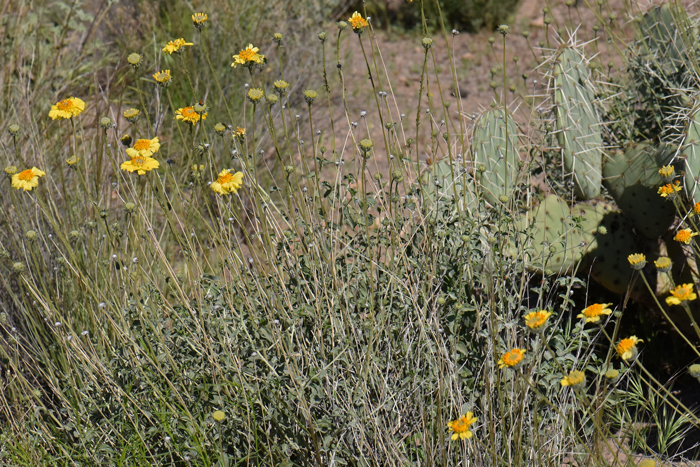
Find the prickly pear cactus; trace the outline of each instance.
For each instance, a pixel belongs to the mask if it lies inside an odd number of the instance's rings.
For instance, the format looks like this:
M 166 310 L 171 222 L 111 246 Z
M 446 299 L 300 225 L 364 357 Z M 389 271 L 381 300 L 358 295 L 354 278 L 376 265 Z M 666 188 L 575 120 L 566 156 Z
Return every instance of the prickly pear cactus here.
M 658 172 L 659 167 L 669 164 L 675 152 L 674 148 L 668 146 L 657 148 L 645 143 L 637 143 L 629 146 L 625 152 L 620 152 L 606 162 L 603 168 L 604 183 L 626 217 L 632 221 L 637 230 L 649 238 L 656 239 L 665 233 L 673 222 L 675 210 L 672 203 L 668 202 L 658 194 L 658 189 L 664 182 Z
M 576 265 L 584 256 L 595 238 L 596 230 L 602 219 L 603 211 L 593 208 L 584 212 L 581 208 L 577 207 L 572 211 L 565 201 L 554 195 L 549 195 L 533 210 L 525 214 L 517 224 L 524 235 L 525 244 L 532 247 L 532 252 L 526 268 L 539 272 L 562 273 L 571 273 Z
M 684 158 L 685 186 L 688 197 L 696 203 L 700 201 L 700 109 L 697 109 L 695 113 L 691 116 L 686 133 L 682 154 Z
M 687 57 L 686 45 L 682 36 L 683 28 L 690 23 L 683 8 L 675 12 L 669 4 L 664 4 L 660 6 L 654 6 L 640 18 L 638 32 L 641 37 L 640 43 L 644 46 L 642 53 L 648 54 L 663 71 L 670 75 L 676 73 L 684 64 Z M 674 14 L 685 16 L 684 21 L 678 21 L 674 20 Z M 684 25 L 680 31 L 678 27 L 680 23 Z
M 678 110 L 688 108 L 689 98 L 699 87 L 700 83 L 695 72 L 695 43 L 697 35 L 696 19 L 689 17 L 684 8 L 673 5 L 665 4 L 650 9 L 636 21 L 638 39 L 628 47 L 629 67 L 637 96 L 637 101 L 634 105 L 636 117 L 634 123 L 636 133 L 642 135 L 643 139 L 668 141 L 678 144 L 677 138 L 683 133 L 687 118 L 686 113 Z
M 476 199 L 475 182 L 460 160 L 452 160 L 452 168 L 449 160 L 445 159 L 439 162 L 424 172 L 422 179 L 425 197 L 426 201 L 434 202 L 440 199 L 452 199 L 455 193 L 464 205 L 471 205 Z
M 501 195 L 510 196 L 517 182 L 519 172 L 518 129 L 509 111 L 499 108 L 488 111 L 480 116 L 474 128 L 471 141 L 471 147 L 472 159 L 476 168 L 475 175 L 484 196 L 491 204 L 496 204 Z
M 600 192 L 603 151 L 600 117 L 594 103 L 595 99 L 592 82 L 585 58 L 576 48 L 566 47 L 561 50 L 554 65 L 553 75 L 555 88 L 554 97 L 556 116 L 557 137 L 563 152 L 565 171 L 572 174 L 576 196 L 583 199 L 590 199 L 598 196 Z

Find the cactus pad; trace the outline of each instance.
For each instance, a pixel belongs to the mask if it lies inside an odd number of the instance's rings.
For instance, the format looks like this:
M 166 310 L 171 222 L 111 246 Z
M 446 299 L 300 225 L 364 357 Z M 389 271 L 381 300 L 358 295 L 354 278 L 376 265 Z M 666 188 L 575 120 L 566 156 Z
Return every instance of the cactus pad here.
M 480 116 L 474 128 L 471 141 L 471 152 L 476 170 L 475 176 L 485 197 L 490 203 L 495 204 L 501 195 L 510 196 L 517 183 L 519 154 L 518 149 L 518 129 L 510 112 L 496 108 L 488 111 Z
M 600 195 L 601 175 L 603 151 L 600 118 L 594 103 L 595 97 L 591 79 L 585 58 L 576 48 L 566 47 L 561 50 L 555 63 L 553 72 L 555 88 L 554 95 L 556 114 L 557 137 L 563 152 L 565 170 L 572 175 L 576 197 L 590 199 Z
M 568 206 L 566 202 L 555 195 L 549 195 L 538 206 L 520 219 L 519 227 L 531 241 L 532 252 L 527 267 L 531 270 L 542 272 L 547 271 L 554 273 L 571 273 L 577 262 L 583 258 L 595 238 L 596 230 L 602 218 L 602 211 L 598 212 L 595 208 L 585 212 L 576 206 L 573 211 Z
M 689 122 L 683 147 L 683 154 L 685 158 L 684 168 L 685 176 L 685 185 L 688 196 L 695 203 L 700 202 L 700 112 L 696 111 Z

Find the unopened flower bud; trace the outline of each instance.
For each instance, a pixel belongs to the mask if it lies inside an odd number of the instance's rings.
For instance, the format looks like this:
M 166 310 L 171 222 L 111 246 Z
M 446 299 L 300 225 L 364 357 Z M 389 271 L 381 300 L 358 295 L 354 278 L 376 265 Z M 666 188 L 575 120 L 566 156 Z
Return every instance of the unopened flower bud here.
M 134 69 L 136 69 L 140 66 L 141 62 L 141 56 L 137 53 L 132 53 L 127 57 L 127 61 L 131 64 Z

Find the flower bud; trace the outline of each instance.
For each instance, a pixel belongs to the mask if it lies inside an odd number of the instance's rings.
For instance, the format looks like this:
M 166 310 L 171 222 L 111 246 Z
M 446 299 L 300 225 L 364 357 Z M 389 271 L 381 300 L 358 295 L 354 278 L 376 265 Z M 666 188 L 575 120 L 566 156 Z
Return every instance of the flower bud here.
M 134 69 L 136 69 L 140 66 L 141 62 L 141 56 L 137 53 L 132 53 L 127 57 L 127 61 L 131 64 Z
M 304 98 L 308 105 L 311 105 L 315 101 L 318 96 L 317 92 L 313 90 L 307 90 L 303 92 Z

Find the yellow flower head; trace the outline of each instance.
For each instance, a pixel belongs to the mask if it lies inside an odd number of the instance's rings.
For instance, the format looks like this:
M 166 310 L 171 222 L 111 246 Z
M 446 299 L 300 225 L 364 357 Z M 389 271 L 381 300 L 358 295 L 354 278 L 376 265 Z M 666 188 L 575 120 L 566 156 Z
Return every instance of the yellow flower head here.
M 673 183 L 674 184 L 669 183 L 658 188 L 658 194 L 662 197 L 671 197 L 675 196 L 675 193 L 681 190 L 680 184 L 679 180 Z
M 447 422 L 447 424 L 450 429 L 453 433 L 451 437 L 452 440 L 463 439 L 467 439 L 472 438 L 473 434 L 470 430 L 470 426 L 478 420 L 474 417 L 473 413 L 470 411 L 464 415 L 456 420 Z
M 208 19 L 208 15 L 204 13 L 196 13 L 192 15 L 192 19 L 194 26 L 198 29 L 202 29 L 205 25 Z
M 120 167 L 121 169 L 132 173 L 137 172 L 140 176 L 151 170 L 157 169 L 159 166 L 159 162 L 151 157 L 142 155 L 134 150 L 131 154 L 127 148 L 127 154 L 131 155 L 131 160 L 122 163 Z
M 54 120 L 59 118 L 64 119 L 69 119 L 78 115 L 85 110 L 85 102 L 78 98 L 70 97 L 59 102 L 52 106 L 48 116 Z
M 524 316 L 526 326 L 532 331 L 537 332 L 544 330 L 546 324 L 548 319 L 552 314 L 552 313 L 545 310 L 539 310 L 541 311 L 530 312 Z
M 132 108 L 125 111 L 124 111 L 123 115 L 127 121 L 132 122 L 130 123 L 135 123 L 140 113 L 141 112 L 137 109 Z
M 608 307 L 613 304 L 609 303 L 607 304 L 595 304 L 591 305 L 583 310 L 581 314 L 577 315 L 577 318 L 584 318 L 586 323 L 591 322 L 599 322 L 602 315 L 610 315 L 612 312 Z
M 654 266 L 662 272 L 667 272 L 671 269 L 672 263 L 669 257 L 659 257 L 658 260 L 654 261 Z
M 273 84 L 277 92 L 281 95 L 285 94 L 287 89 L 289 85 L 286 81 L 282 80 L 275 80 Z
M 363 28 L 368 26 L 368 22 L 356 11 L 349 19 L 348 21 L 355 32 L 361 32 Z
M 11 176 L 17 173 L 17 169 L 16 166 L 15 166 L 9 165 L 11 166 L 6 166 L 5 169 L 4 169 L 7 174 Z
M 658 172 L 665 181 L 669 182 L 674 178 L 675 174 L 675 170 L 673 166 L 669 165 L 668 166 L 664 166 L 658 170 Z
M 157 136 L 152 139 L 140 139 L 135 142 L 132 148 L 126 149 L 127 155 L 132 158 L 139 155 L 146 157 L 150 157 L 159 150 L 160 146 L 159 139 Z
M 170 83 L 171 79 L 171 75 L 170 70 L 165 70 L 157 72 L 153 75 L 152 75 L 158 84 L 164 87 L 168 86 Z
M 226 416 L 224 412 L 222 411 L 216 410 L 212 415 L 215 421 L 220 422 L 224 420 Z
M 11 187 L 18 189 L 22 189 L 26 191 L 31 191 L 34 187 L 38 186 L 38 178 L 44 176 L 46 173 L 34 167 L 33 168 L 25 170 L 12 176 Z
M 193 45 L 193 43 L 187 43 L 182 37 L 173 41 L 168 42 L 168 43 L 162 50 L 168 54 L 177 53 L 181 53 L 184 49 L 184 47 Z
M 238 127 L 237 128 L 233 133 L 232 136 L 241 140 L 243 140 L 245 137 L 246 130 L 244 128 Z
M 560 382 L 561 386 L 569 386 L 575 389 L 580 389 L 584 387 L 586 380 L 585 373 L 581 371 L 575 370 L 570 372 L 568 376 L 564 377 Z
M 76 164 L 80 161 L 80 157 L 76 155 L 72 155 L 74 156 L 69 157 L 66 161 L 67 164 L 72 167 L 73 166 L 78 165 Z
M 640 270 L 644 268 L 646 264 L 646 258 L 644 254 L 639 253 L 635 254 L 628 255 L 628 261 L 632 267 L 632 268 L 636 270 Z
M 700 202 L 698 202 L 694 205 L 693 209 L 693 213 L 696 215 L 700 215 Z
M 676 241 L 685 243 L 686 244 L 690 244 L 692 237 L 696 236 L 699 234 L 696 232 L 692 232 L 691 228 L 687 228 L 685 229 L 681 229 L 679 230 L 674 238 Z
M 630 336 L 632 337 L 622 339 L 618 344 L 616 348 L 618 354 L 624 361 L 633 360 L 638 354 L 636 344 L 644 342 L 635 336 Z
M 505 353 L 497 362 L 500 369 L 507 367 L 515 369 L 520 366 L 524 358 L 524 354 L 527 353 L 525 349 L 514 348 Z
M 237 193 L 237 190 L 241 188 L 243 179 L 243 173 L 238 172 L 231 174 L 229 169 L 225 169 L 219 173 L 217 180 L 211 183 L 210 187 L 214 191 L 222 195 L 226 195 L 232 193 Z
M 259 54 L 259 48 L 255 47 L 250 43 L 246 48 L 240 51 L 239 54 L 233 56 L 234 61 L 231 66 L 235 68 L 238 64 L 245 66 L 251 66 L 254 64 L 260 64 L 264 63 L 264 55 Z
M 192 123 L 193 125 L 201 119 L 202 120 L 206 119 L 208 113 L 198 114 L 194 109 L 194 107 L 191 106 L 179 109 L 175 113 L 177 114 L 175 119 L 181 120 L 185 122 Z
M 670 292 L 671 296 L 666 298 L 666 303 L 669 305 L 679 305 L 684 302 L 688 301 L 692 301 L 697 299 L 697 294 L 693 292 L 694 284 L 690 283 L 691 284 L 682 284 L 675 287 L 675 289 Z

